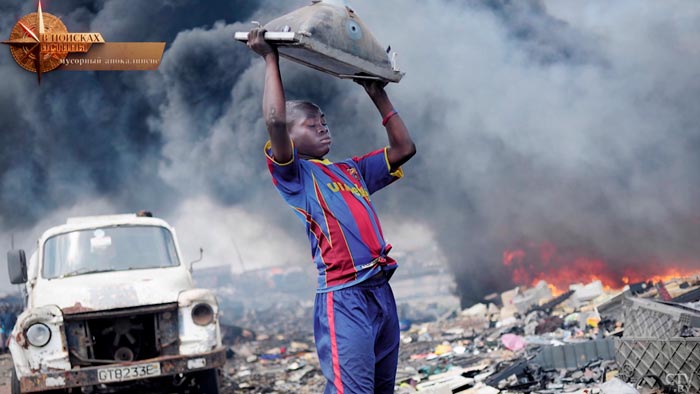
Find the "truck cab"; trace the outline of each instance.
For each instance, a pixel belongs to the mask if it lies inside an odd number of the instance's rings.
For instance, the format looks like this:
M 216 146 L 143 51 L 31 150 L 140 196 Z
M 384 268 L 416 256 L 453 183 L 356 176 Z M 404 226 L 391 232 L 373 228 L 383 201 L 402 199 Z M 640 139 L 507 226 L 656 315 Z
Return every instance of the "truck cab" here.
M 163 220 L 143 215 L 130 214 L 71 218 L 65 224 L 47 230 L 39 239 L 28 262 L 23 250 L 8 251 L 8 267 L 11 283 L 24 284 L 26 291 L 26 309 L 19 316 L 11 335 L 9 346 L 14 365 L 12 394 L 36 392 L 147 392 L 218 393 L 220 369 L 225 362 L 218 319 L 218 303 L 211 291 L 194 288 L 189 265 L 183 263 L 174 229 Z

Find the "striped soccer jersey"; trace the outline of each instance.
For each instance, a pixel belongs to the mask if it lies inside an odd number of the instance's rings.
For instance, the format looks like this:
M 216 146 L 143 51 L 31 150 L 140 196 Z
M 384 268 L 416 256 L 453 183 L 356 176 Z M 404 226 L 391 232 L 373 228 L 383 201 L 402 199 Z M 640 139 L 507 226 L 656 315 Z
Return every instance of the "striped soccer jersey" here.
M 370 195 L 403 176 L 401 168 L 391 173 L 386 148 L 374 151 L 364 156 L 333 163 L 327 160 L 301 160 L 295 148 L 293 158 L 287 163 L 277 163 L 272 156 L 270 141 L 264 146 L 268 165 L 275 187 L 305 226 L 311 247 L 311 252 L 318 271 L 318 293 L 342 289 L 363 281 L 382 270 L 393 272 L 398 264 L 386 255 L 391 247 L 384 239 L 378 217 L 370 199 Z

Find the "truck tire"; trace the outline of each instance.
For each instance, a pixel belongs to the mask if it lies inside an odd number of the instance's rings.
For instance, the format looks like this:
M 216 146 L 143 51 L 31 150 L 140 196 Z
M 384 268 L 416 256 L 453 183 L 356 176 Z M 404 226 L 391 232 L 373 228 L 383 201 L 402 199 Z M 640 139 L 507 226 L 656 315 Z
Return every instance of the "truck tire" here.
M 11 394 L 21 394 L 20 382 L 19 381 L 15 370 L 13 366 L 11 374 Z
M 220 369 L 211 369 L 207 370 L 198 372 L 195 378 L 199 390 L 198 393 L 201 394 L 219 394 L 220 386 Z

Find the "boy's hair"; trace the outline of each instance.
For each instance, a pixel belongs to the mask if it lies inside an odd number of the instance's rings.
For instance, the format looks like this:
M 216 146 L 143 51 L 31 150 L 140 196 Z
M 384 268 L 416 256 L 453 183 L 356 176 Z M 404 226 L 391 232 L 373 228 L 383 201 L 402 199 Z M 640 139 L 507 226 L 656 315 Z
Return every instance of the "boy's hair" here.
M 308 111 L 321 111 L 319 106 L 309 101 L 305 100 L 290 100 L 285 102 L 286 122 L 287 128 L 289 129 L 295 120 L 304 115 Z

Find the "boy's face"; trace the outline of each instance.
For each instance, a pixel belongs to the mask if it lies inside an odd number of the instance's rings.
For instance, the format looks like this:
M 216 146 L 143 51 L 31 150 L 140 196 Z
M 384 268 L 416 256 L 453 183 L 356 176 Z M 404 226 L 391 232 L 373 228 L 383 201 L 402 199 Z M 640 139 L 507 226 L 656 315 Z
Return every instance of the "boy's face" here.
M 302 109 L 293 121 L 288 131 L 300 155 L 308 156 L 314 158 L 322 158 L 330 151 L 331 141 L 331 137 L 330 132 L 327 126 L 324 114 L 320 110 L 314 109 Z

